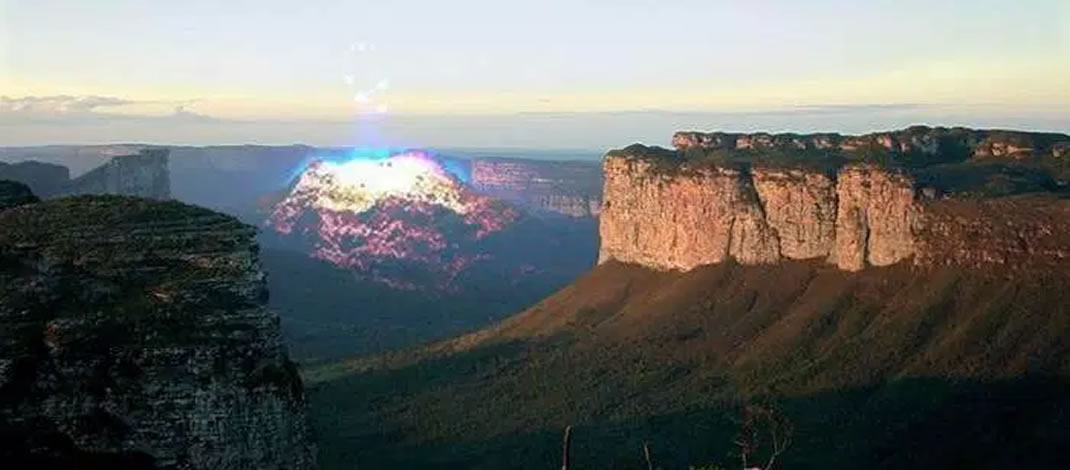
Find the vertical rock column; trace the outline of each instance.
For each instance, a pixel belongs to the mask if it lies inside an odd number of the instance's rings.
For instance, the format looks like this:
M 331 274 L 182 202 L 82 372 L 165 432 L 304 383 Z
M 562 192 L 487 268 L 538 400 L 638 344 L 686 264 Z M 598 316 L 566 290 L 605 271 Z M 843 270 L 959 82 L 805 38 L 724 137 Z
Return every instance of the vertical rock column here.
M 915 201 L 915 193 L 912 180 L 905 175 L 896 172 L 867 165 L 853 165 L 842 168 L 838 175 L 837 192 L 838 205 L 837 209 L 835 245 L 828 261 L 847 271 L 861 270 L 868 265 L 884 266 L 896 263 L 914 254 L 914 230 L 919 217 L 919 209 Z
M 640 264 L 659 269 L 691 269 L 698 266 L 722 262 L 732 257 L 746 264 L 774 262 L 780 258 L 775 231 L 765 222 L 757 196 L 746 175 L 738 171 L 711 167 L 663 169 L 646 159 L 623 156 L 608 156 L 604 161 L 605 175 L 604 205 L 600 218 L 601 247 L 600 262 L 612 259 Z

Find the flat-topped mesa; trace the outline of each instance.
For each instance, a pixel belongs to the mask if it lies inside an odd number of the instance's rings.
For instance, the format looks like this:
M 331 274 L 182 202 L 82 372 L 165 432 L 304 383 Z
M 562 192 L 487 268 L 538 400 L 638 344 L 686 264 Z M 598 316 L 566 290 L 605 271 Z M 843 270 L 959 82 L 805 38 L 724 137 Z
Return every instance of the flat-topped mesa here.
M 706 150 L 796 150 L 835 151 L 849 153 L 871 150 L 881 150 L 900 155 L 911 155 L 932 156 L 944 161 L 999 159 L 1022 160 L 1053 157 L 1062 159 L 1070 154 L 1070 135 L 1054 133 L 1041 133 L 1001 130 L 976 130 L 972 129 L 914 126 L 903 130 L 873 133 L 855 136 L 832 133 L 798 134 L 789 133 L 775 134 L 766 133 L 678 132 L 673 135 L 672 146 L 679 150 L 699 149 Z
M 911 172 L 871 163 L 834 160 L 834 165 L 792 164 L 790 160 L 697 159 L 685 152 L 691 145 L 715 149 L 748 141 L 748 148 L 783 144 L 811 148 L 842 145 L 845 139 L 831 134 L 786 137 L 767 134 L 677 133 L 673 142 L 685 150 L 674 151 L 637 145 L 609 153 L 604 160 L 605 186 L 600 225 L 601 240 L 600 263 L 612 259 L 656 268 L 686 270 L 731 259 L 743 264 L 765 264 L 783 260 L 824 259 L 844 270 L 855 271 L 871 266 L 885 266 L 912 259 L 917 266 L 962 265 L 1046 266 L 1070 262 L 1070 241 L 1059 236 L 1058 224 L 1050 222 L 1070 213 L 1070 199 L 1054 197 L 1037 206 L 1034 197 L 1004 197 L 971 209 L 949 195 L 937 200 L 935 187 L 920 187 Z M 879 134 L 925 152 L 947 148 L 944 134 L 977 138 L 969 158 L 985 155 L 1021 155 L 1024 147 L 1011 148 L 984 131 L 913 128 L 904 131 Z M 1059 154 L 1061 147 L 1051 134 L 1038 134 L 1030 148 Z M 1037 215 L 1032 219 L 1002 217 L 995 207 Z M 947 156 L 938 151 L 927 153 L 937 161 L 948 161 Z M 819 160 L 825 157 L 818 153 L 806 155 Z
M 169 149 L 142 149 L 138 154 L 113 157 L 108 163 L 96 168 L 81 176 L 70 181 L 60 193 L 67 195 L 82 194 L 107 194 L 135 196 L 161 200 L 170 199 L 171 195 L 168 161 Z
M 604 162 L 605 179 L 604 202 L 600 220 L 601 245 L 599 262 L 613 259 L 646 265 L 661 269 L 689 269 L 702 265 L 723 262 L 730 257 L 751 264 L 777 261 L 780 255 L 777 236 L 765 218 L 755 188 L 748 176 L 736 170 L 708 166 L 687 168 L 686 175 L 671 175 L 660 170 L 658 161 L 610 155 Z
M 531 208 L 578 218 L 595 217 L 601 208 L 602 175 L 597 163 L 580 161 L 547 161 L 500 158 L 478 158 L 471 161 L 471 183 L 474 188 L 485 194 L 510 200 Z
M 259 266 L 254 229 L 228 216 L 171 201 L 163 202 L 123 196 L 73 196 L 2 210 L 0 216 L 0 340 L 0 443 L 16 461 L 15 467 L 66 468 L 247 469 L 314 469 L 315 457 L 306 422 L 302 383 L 283 346 L 278 316 L 267 309 L 265 277 Z

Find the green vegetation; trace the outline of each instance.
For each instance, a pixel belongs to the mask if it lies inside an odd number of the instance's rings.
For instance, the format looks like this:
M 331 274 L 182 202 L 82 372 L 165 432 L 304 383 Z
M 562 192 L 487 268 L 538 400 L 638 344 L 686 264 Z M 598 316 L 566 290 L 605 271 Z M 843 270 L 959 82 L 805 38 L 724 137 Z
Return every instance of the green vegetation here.
M 849 274 L 808 262 L 754 267 L 725 264 L 683 273 L 657 273 L 611 262 L 486 335 L 453 341 L 454 353 L 427 352 L 331 365 L 308 371 L 307 380 L 324 468 L 550 468 L 560 462 L 560 429 L 573 425 L 573 468 L 645 468 L 638 450 L 648 441 L 660 467 L 668 469 L 711 463 L 734 469 L 739 461 L 740 409 L 765 397 L 774 397 L 795 428 L 790 449 L 777 458 L 779 468 L 972 468 L 1022 466 L 1051 467 L 1070 438 L 1063 422 L 1070 365 L 1065 362 L 1070 326 L 1070 280 L 1004 280 L 994 275 L 947 270 L 921 274 L 904 265 Z

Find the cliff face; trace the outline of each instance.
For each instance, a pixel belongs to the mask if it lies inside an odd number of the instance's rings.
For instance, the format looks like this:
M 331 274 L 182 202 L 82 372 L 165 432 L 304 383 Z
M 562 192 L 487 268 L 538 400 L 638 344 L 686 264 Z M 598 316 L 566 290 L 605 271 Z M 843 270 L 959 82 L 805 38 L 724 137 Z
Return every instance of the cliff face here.
M 876 147 L 895 150 L 890 157 L 905 160 L 925 155 L 942 168 L 962 159 L 1005 158 L 1040 161 L 1050 169 L 1058 169 L 1064 135 L 914 128 L 904 131 L 855 137 L 824 134 L 806 136 L 758 134 L 677 133 L 672 141 L 682 150 L 675 152 L 636 146 L 610 153 L 604 160 L 605 200 L 600 222 L 601 238 L 600 263 L 612 259 L 663 269 L 687 269 L 732 259 L 744 264 L 772 263 L 780 259 L 822 258 L 844 270 L 855 271 L 871 266 L 886 266 L 913 258 L 917 265 L 1028 264 L 1037 253 L 1048 253 L 1050 262 L 1063 263 L 1065 241 L 1050 221 L 1065 216 L 1070 200 L 1057 198 L 1037 209 L 1023 198 L 990 199 L 976 207 L 958 201 L 950 191 L 943 191 L 944 200 L 935 200 L 941 189 L 921 185 L 911 171 L 851 160 L 850 152 Z M 696 149 L 743 149 L 753 162 L 689 159 L 686 152 Z M 805 164 L 769 164 L 763 149 L 778 149 Z M 968 163 L 961 166 L 971 173 L 985 163 Z M 1033 213 L 1033 218 L 1014 217 L 1013 213 Z M 995 176 L 1002 177 L 1007 166 L 999 166 Z M 928 177 L 927 184 L 940 180 Z M 834 149 L 835 155 L 820 151 Z
M 779 257 L 776 236 L 764 217 L 754 187 L 739 171 L 716 168 L 691 169 L 686 176 L 674 176 L 659 172 L 655 164 L 649 161 L 610 157 L 605 160 L 605 202 L 600 220 L 601 236 L 600 262 L 612 259 L 637 263 L 663 269 L 690 269 L 697 266 L 722 262 L 730 257 L 749 263 L 775 262 Z
M 869 166 L 848 166 L 838 173 L 835 203 L 837 207 L 835 238 L 829 260 L 845 270 L 859 270 L 867 265 L 884 266 L 895 263 L 914 255 L 913 226 L 919 215 L 919 211 L 915 201 L 913 182 L 909 177 L 896 172 Z
M 586 162 L 570 161 L 545 161 L 514 159 L 482 158 L 471 161 L 471 185 L 482 193 L 520 203 L 532 208 L 573 217 L 596 217 L 601 207 L 601 196 L 603 181 L 598 165 Z
M 135 196 L 163 200 L 171 198 L 168 164 L 169 149 L 143 149 L 138 154 L 113 157 L 109 162 L 88 172 L 65 185 L 62 194 L 109 194 Z
M 305 422 L 305 403 L 301 382 L 281 343 L 278 317 L 266 309 L 265 278 L 258 265 L 254 229 L 226 216 L 183 204 L 114 196 L 79 196 L 0 210 L 0 314 L 0 435 L 5 461 L 50 468 L 71 465 L 110 468 L 217 469 L 302 469 L 314 467 L 314 455 Z
M 836 185 L 834 180 L 826 174 L 796 170 L 757 169 L 753 173 L 753 179 L 768 222 L 776 232 L 780 243 L 779 251 L 784 257 L 792 259 L 805 259 L 829 256 L 835 235 L 836 203 Z
M 795 259 L 825 258 L 846 270 L 859 270 L 867 265 L 888 266 L 914 254 L 910 227 L 918 215 L 911 182 L 903 176 L 866 166 L 849 166 L 841 170 L 836 181 L 824 174 L 795 170 L 761 169 L 746 171 L 708 166 L 692 167 L 684 164 L 670 173 L 645 159 L 610 155 L 605 162 L 605 203 L 600 222 L 601 238 L 600 261 L 611 259 L 665 269 L 687 269 L 732 259 L 744 264 L 772 263 L 782 258 Z

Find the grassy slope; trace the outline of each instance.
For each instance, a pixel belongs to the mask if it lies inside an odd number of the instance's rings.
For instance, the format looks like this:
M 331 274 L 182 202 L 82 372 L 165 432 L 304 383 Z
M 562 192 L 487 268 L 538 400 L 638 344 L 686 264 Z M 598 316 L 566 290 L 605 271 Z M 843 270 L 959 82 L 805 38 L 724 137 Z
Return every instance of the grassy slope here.
M 1068 440 L 1066 378 L 1070 376 L 1070 277 L 1001 280 L 993 273 L 915 272 L 904 266 L 845 273 L 816 264 L 801 263 L 748 267 L 726 264 L 683 273 L 658 273 L 613 262 L 602 266 L 536 306 L 496 326 L 413 355 L 354 361 L 310 371 L 311 399 L 326 468 L 392 468 L 422 466 L 465 468 L 549 468 L 557 458 L 559 431 L 566 424 L 576 425 L 576 468 L 639 468 L 638 445 L 651 439 L 659 462 L 667 468 L 710 462 L 733 463 L 731 441 L 738 404 L 760 394 L 774 396 L 797 425 L 799 439 L 784 461 L 787 468 L 946 466 L 1001 466 L 1051 463 Z

